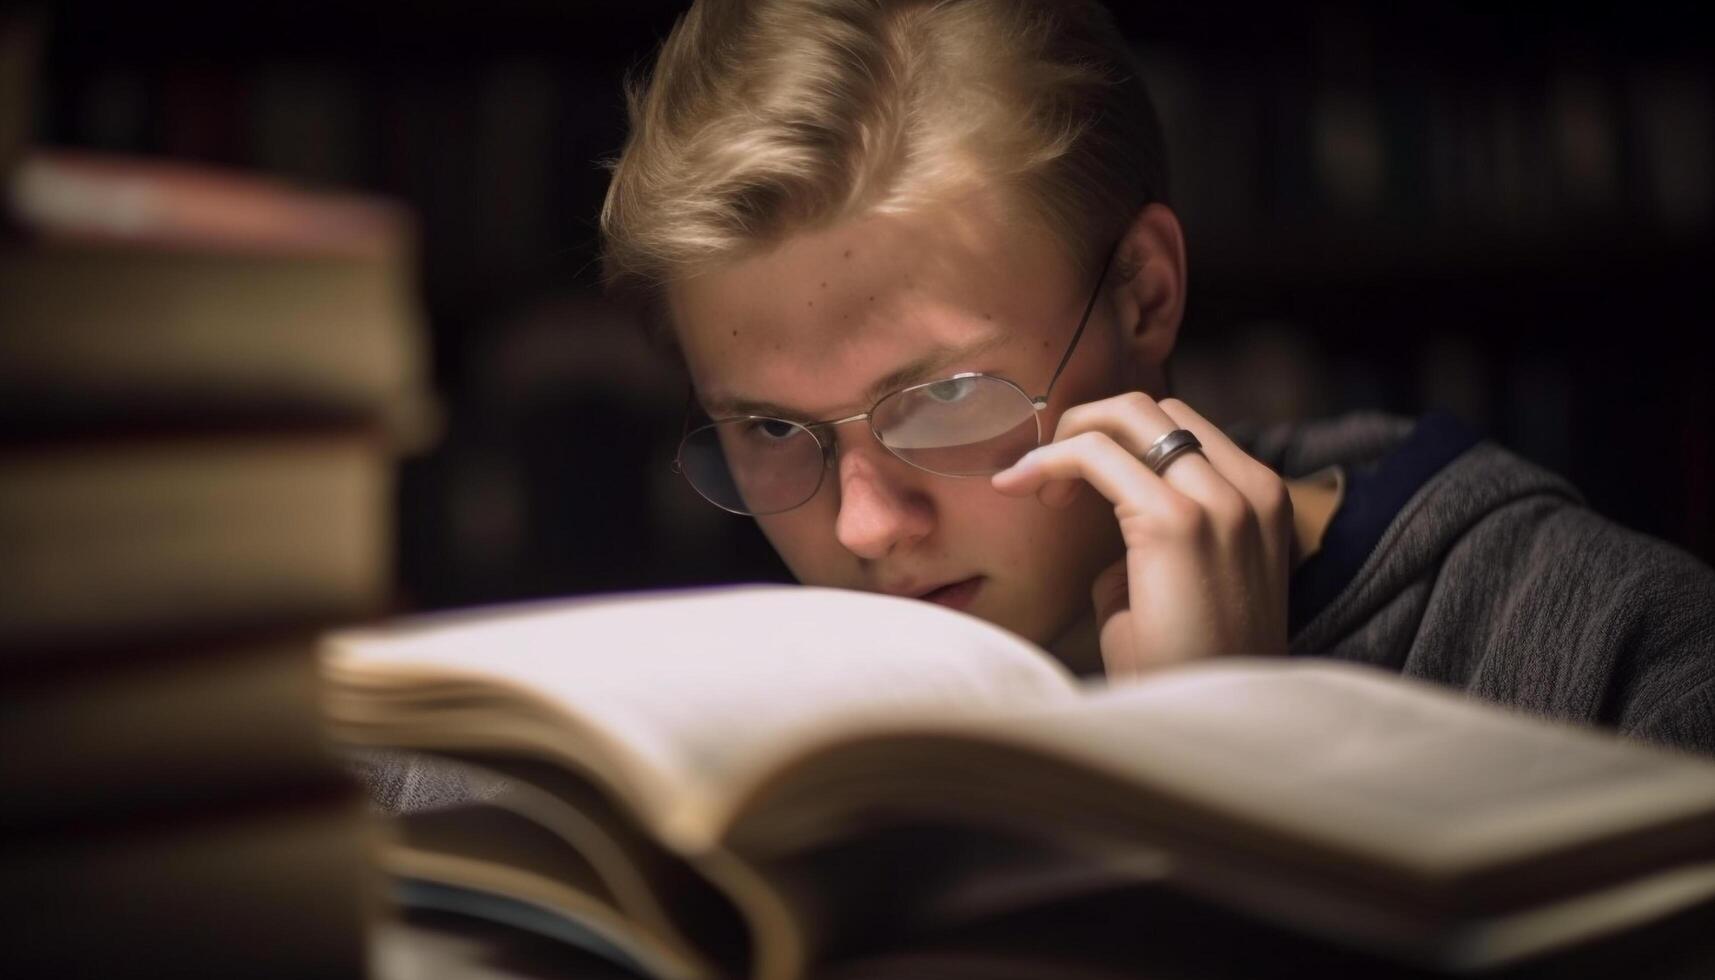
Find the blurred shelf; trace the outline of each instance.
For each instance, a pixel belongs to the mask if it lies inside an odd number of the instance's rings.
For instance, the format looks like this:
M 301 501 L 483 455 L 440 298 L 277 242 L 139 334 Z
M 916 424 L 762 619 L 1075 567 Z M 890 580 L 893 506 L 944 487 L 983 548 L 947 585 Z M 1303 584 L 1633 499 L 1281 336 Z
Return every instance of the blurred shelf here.
M 61 0 L 52 6 L 67 31 L 125 46 L 163 46 L 207 54 L 304 49 L 375 54 L 375 44 L 428 45 L 450 51 L 480 52 L 495 46 L 588 51 L 591 30 L 664 33 L 688 4 L 683 0 L 392 0 L 359 4 L 338 0 L 232 3 L 222 0 L 177 0 L 171 3 L 139 4 L 131 0 Z M 1698 53 L 1707 49 L 1706 5 L 1690 2 L 1621 3 L 1616 0 L 1565 5 L 1501 7 L 1475 3 L 1424 3 L 1380 6 L 1355 2 L 1242 3 L 1163 0 L 1146 5 L 1108 0 L 1115 19 L 1130 36 L 1206 50 L 1290 52 L 1300 43 L 1309 44 L 1332 24 L 1358 24 L 1391 50 L 1445 57 L 1450 51 L 1503 62 L 1539 51 L 1590 44 L 1610 53 Z
M 1262 223 L 1242 233 L 1186 234 L 1192 274 L 1204 284 L 1239 288 L 1278 289 L 1344 288 L 1378 282 L 1466 281 L 1472 285 L 1577 282 L 1605 273 L 1640 273 L 1650 277 L 1698 273 L 1685 287 L 1704 291 L 1699 282 L 1715 260 L 1708 234 L 1656 232 L 1629 226 L 1587 227 L 1575 235 L 1554 228 L 1525 232 L 1488 227 L 1424 228 L 1400 220 L 1359 223 Z

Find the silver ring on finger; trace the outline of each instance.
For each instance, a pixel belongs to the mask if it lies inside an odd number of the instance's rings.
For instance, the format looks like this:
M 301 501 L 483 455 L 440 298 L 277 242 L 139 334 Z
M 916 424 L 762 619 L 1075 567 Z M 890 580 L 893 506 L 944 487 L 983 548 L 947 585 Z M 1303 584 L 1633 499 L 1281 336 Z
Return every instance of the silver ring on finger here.
M 1158 476 L 1164 476 L 1167 469 L 1176 459 L 1188 452 L 1201 451 L 1202 445 L 1195 435 L 1188 430 L 1182 428 L 1173 430 L 1158 438 L 1141 457 L 1142 463 Z

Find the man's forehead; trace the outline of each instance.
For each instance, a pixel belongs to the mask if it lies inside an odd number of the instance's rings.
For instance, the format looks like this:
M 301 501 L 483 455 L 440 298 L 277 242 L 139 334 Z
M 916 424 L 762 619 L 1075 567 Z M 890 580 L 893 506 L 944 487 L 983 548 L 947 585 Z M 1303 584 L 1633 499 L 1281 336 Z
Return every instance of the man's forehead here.
M 990 370 L 973 361 L 1009 345 L 1032 343 L 1039 327 L 1054 331 L 1076 278 L 1056 243 L 1032 233 L 1005 234 L 1002 228 L 985 240 L 972 239 L 969 215 L 953 223 L 921 215 L 859 221 L 818 233 L 795 236 L 773 249 L 667 287 L 670 314 L 700 399 L 712 414 L 779 414 L 794 418 L 829 418 L 867 409 L 886 390 L 933 377 L 938 370 Z

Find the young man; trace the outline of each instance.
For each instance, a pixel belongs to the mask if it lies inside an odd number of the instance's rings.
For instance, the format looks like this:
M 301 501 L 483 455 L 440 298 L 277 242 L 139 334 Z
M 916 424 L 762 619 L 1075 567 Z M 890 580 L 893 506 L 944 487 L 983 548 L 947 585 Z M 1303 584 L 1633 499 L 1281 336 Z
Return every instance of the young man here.
M 610 283 L 642 294 L 683 355 L 699 403 L 679 456 L 684 473 L 711 502 L 754 518 L 801 582 L 917 596 L 990 620 L 1053 650 L 1076 670 L 1119 677 L 1223 653 L 1322 655 L 1374 663 L 1536 712 L 1715 752 L 1715 574 L 1682 552 L 1600 520 L 1564 481 L 1474 437 L 1450 419 L 1364 416 L 1229 437 L 1169 394 L 1167 369 L 1184 315 L 1187 252 L 1170 207 L 1160 129 L 1124 43 L 1095 0 L 701 0 L 680 20 L 632 104 L 632 133 L 617 163 L 602 219 Z M 391 763 L 371 773 L 378 802 L 399 809 L 435 805 L 469 790 L 430 766 Z
M 1682 552 L 1600 520 L 1566 483 L 1434 415 L 1417 422 L 1367 416 L 1230 438 L 1169 394 L 1167 366 L 1183 319 L 1187 262 L 1181 227 L 1168 206 L 1162 135 L 1127 47 L 1098 3 L 1070 0 L 701 0 L 678 23 L 632 103 L 632 127 L 602 215 L 611 284 L 643 293 L 684 356 L 700 413 L 679 454 L 684 473 L 711 502 L 754 518 L 801 582 L 917 596 L 986 618 L 1054 650 L 1076 669 L 1118 676 L 1227 653 L 1327 655 L 1379 664 L 1526 709 L 1694 748 L 1715 749 L 1715 574 Z M 1161 461 L 1151 455 L 1184 429 L 1196 444 Z

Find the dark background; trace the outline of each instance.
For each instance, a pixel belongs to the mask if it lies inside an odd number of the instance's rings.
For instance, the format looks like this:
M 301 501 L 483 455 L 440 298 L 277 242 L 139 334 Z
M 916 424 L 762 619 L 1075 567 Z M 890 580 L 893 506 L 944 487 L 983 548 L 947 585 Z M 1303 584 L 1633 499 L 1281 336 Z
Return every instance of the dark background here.
M 1176 205 L 1189 231 L 1192 291 L 1177 376 L 1181 395 L 1216 420 L 1304 418 L 1364 408 L 1405 413 L 1447 407 L 1519 452 L 1574 479 L 1600 512 L 1714 560 L 1710 269 L 1715 197 L 1715 79 L 1699 4 L 1617 4 L 1495 11 L 1480 3 L 1375 8 L 1353 4 L 1115 3 L 1145 62 L 1172 148 Z M 38 141 L 193 160 L 281 175 L 313 186 L 377 191 L 408 203 L 422 222 L 421 276 L 447 425 L 435 448 L 404 463 L 400 495 L 400 579 L 408 605 L 434 607 L 593 590 L 785 576 L 751 525 L 701 504 L 667 467 L 683 410 L 683 390 L 596 286 L 597 213 L 624 129 L 621 77 L 645 64 L 682 4 L 507 0 L 403 4 L 83 2 L 52 5 L 39 94 Z

